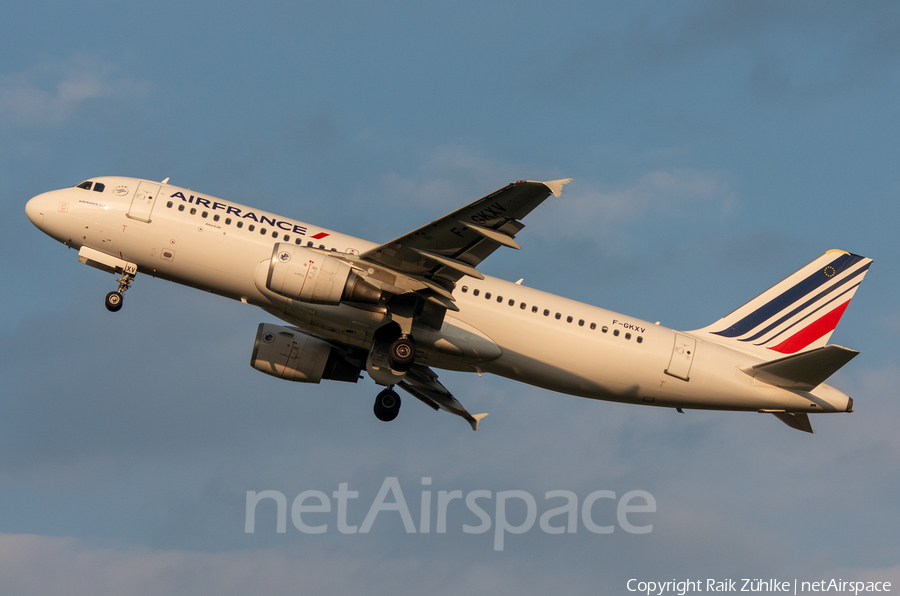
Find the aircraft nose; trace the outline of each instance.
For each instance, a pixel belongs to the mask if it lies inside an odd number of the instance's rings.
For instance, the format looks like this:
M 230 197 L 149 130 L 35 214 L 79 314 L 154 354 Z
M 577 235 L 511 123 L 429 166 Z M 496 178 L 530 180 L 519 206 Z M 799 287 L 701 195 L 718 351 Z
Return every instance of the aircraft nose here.
M 26 204 L 25 211 L 28 218 L 38 229 L 42 229 L 42 222 L 47 203 L 47 198 L 45 194 L 41 194 L 29 200 Z

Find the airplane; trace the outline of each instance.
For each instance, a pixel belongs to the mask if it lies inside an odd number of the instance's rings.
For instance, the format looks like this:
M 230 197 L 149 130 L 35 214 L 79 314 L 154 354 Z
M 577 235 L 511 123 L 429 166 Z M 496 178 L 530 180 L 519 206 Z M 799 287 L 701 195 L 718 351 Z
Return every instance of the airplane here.
M 324 380 L 358 382 L 364 371 L 381 388 L 372 410 L 380 421 L 395 420 L 401 405 L 398 387 L 432 408 L 461 416 L 475 431 L 486 414 L 470 414 L 438 379 L 435 369 L 493 374 L 554 391 L 592 399 L 676 409 L 732 410 L 771 413 L 792 428 L 812 433 L 809 413 L 853 412 L 853 398 L 823 382 L 859 353 L 827 342 L 873 260 L 840 250 L 830 250 L 712 325 L 691 331 L 679 331 L 504 280 L 483 275 L 476 267 L 500 247 L 520 248 L 514 237 L 525 227 L 520 221 L 552 194 L 557 198 L 570 179 L 514 182 L 413 231 L 380 244 L 169 184 L 127 177 L 99 177 L 30 198 L 25 207 L 27 217 L 39 230 L 78 252 L 78 262 L 118 275 L 118 288 L 105 296 L 106 309 L 116 313 L 139 272 L 256 306 L 287 324 L 260 323 L 252 350 L 251 367 L 279 379 L 316 384 Z

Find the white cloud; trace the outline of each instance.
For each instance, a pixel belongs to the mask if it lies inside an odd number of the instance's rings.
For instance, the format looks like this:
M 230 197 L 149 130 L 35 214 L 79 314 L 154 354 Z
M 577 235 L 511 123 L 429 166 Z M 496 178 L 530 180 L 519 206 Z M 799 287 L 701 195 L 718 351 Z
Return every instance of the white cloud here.
M 564 189 L 562 198 L 555 203 L 556 207 L 542 212 L 543 223 L 535 228 L 538 233 L 574 235 L 616 245 L 640 232 L 640 222 L 662 217 L 675 220 L 692 221 L 699 219 L 717 219 L 728 215 L 736 209 L 737 202 L 723 175 L 686 169 L 648 171 L 632 183 L 613 187 L 587 180 L 576 180 Z
M 733 206 L 733 198 L 721 176 L 689 170 L 672 170 L 670 171 L 655 171 L 645 174 L 636 182 L 629 186 L 616 188 L 594 187 L 576 195 L 574 199 L 581 208 L 591 206 L 598 215 L 607 219 L 632 220 L 654 212 L 671 213 L 684 212 L 697 206 L 710 206 L 721 213 L 727 211 Z
M 562 200 L 551 197 L 548 201 L 556 201 L 557 208 L 542 213 L 542 229 L 558 232 L 561 227 L 568 233 L 574 232 L 593 237 L 598 229 L 611 229 L 656 215 L 692 218 L 700 212 L 716 217 L 728 214 L 736 208 L 736 199 L 723 174 L 676 168 L 646 172 L 634 182 L 618 186 L 577 178 L 563 190 Z M 471 149 L 460 145 L 446 145 L 435 148 L 427 154 L 416 173 L 405 175 L 394 172 L 385 175 L 381 181 L 387 195 L 397 197 L 405 204 L 432 205 L 448 212 L 515 180 L 523 178 L 538 179 L 532 167 L 490 159 Z
M 291 560 L 285 552 L 259 551 L 248 553 L 204 553 L 179 551 L 121 550 L 99 547 L 89 541 L 67 538 L 7 534 L 0 537 L 0 590 L 7 595 L 69 594 L 73 595 L 88 594 L 95 596 L 127 594 L 134 596 L 166 594 L 239 594 L 254 593 L 259 586 L 266 585 L 271 589 L 293 585 L 299 588 L 315 588 L 325 574 L 311 573 L 317 564 L 329 565 L 320 557 L 305 554 L 302 562 Z M 329 580 L 339 585 L 341 576 L 335 569 Z M 341 563 L 351 570 L 354 565 L 345 559 Z M 329 564 L 336 567 L 337 560 Z
M 430 206 L 451 211 L 523 176 L 524 167 L 492 160 L 471 149 L 461 145 L 442 145 L 427 153 L 419 168 L 420 172 L 408 176 L 394 172 L 386 174 L 381 181 L 387 195 L 396 197 L 404 204 L 410 203 Z
M 93 100 L 114 99 L 125 99 L 138 96 L 147 89 L 148 83 L 119 75 L 111 64 L 86 56 L 77 56 L 66 60 L 42 63 L 18 73 L 0 75 L 0 124 L 14 125 L 55 124 L 65 120 L 82 105 Z
M 169 550 L 129 549 L 119 550 L 100 546 L 88 540 L 44 536 L 0 534 L 0 591 L 7 596 L 59 594 L 100 596 L 147 595 L 159 596 L 180 594 L 222 596 L 260 593 L 277 594 L 313 593 L 318 594 L 395 594 L 403 586 L 416 585 L 416 592 L 439 594 L 480 592 L 501 594 L 546 593 L 552 591 L 553 579 L 524 572 L 507 562 L 498 564 L 480 563 L 462 570 L 445 560 L 444 554 L 430 561 L 419 556 L 396 557 L 381 547 L 369 548 L 367 557 L 346 549 L 290 548 L 214 553 Z

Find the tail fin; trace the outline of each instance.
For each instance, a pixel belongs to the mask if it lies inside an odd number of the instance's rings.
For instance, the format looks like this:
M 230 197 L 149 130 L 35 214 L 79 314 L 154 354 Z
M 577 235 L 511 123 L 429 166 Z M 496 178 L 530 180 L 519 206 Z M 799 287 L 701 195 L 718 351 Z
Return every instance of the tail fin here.
M 789 355 L 811 350 L 825 346 L 850 301 L 863 279 L 873 260 L 839 250 L 831 250 L 717 322 L 693 333 L 711 341 L 769 358 L 778 354 Z

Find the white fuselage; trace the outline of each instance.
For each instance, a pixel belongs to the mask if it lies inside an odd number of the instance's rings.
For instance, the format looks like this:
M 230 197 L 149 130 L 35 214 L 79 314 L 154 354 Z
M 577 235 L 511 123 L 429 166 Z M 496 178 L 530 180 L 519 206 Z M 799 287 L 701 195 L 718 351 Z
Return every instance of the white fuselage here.
M 761 362 L 760 357 L 651 323 L 496 278 L 463 277 L 453 292 L 459 312 L 448 311 L 440 331 L 417 326 L 412 329 L 419 348 L 418 362 L 438 368 L 488 372 L 563 393 L 598 399 L 658 406 L 712 409 L 830 412 L 848 410 L 849 397 L 823 383 L 812 392 L 782 389 L 756 380 L 739 369 Z M 259 287 L 260 266 L 271 259 L 275 243 L 297 244 L 352 257 L 374 247 L 374 243 L 171 185 L 129 178 L 93 178 L 104 186 L 102 193 L 75 187 L 46 193 L 33 198 L 26 209 L 31 220 L 45 233 L 75 249 L 87 247 L 138 265 L 137 271 L 252 304 L 316 336 L 369 350 L 374 331 L 390 320 L 384 309 L 318 305 L 279 298 Z M 150 213 L 142 213 L 132 204 L 136 187 L 155 192 Z M 689 337 L 692 349 L 687 355 L 678 352 L 677 337 Z M 675 362 L 678 357 L 686 358 L 686 365 Z M 682 375 L 670 373 L 681 365 Z M 464 336 L 466 341 L 445 341 Z

